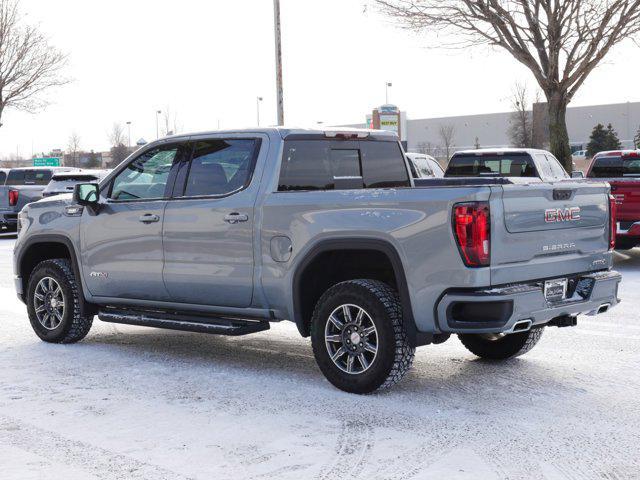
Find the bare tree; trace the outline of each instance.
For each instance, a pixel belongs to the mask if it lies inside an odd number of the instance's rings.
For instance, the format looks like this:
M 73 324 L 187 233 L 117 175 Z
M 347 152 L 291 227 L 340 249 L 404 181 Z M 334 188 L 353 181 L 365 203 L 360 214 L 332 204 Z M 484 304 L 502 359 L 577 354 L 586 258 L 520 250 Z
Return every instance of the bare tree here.
M 34 26 L 23 23 L 22 18 L 19 13 L 19 0 L 0 0 L 0 120 L 5 108 L 13 108 L 33 113 L 46 106 L 47 102 L 42 96 L 43 92 L 53 87 L 66 84 L 69 80 L 62 76 L 62 71 L 66 65 L 67 59 L 66 55 L 49 44 L 48 39 Z
M 406 0 L 374 0 L 386 14 L 396 19 L 405 27 L 414 30 L 457 34 L 459 39 L 453 46 L 469 46 L 483 44 L 504 49 L 532 72 L 548 102 L 550 141 L 552 151 L 570 172 L 572 163 L 566 120 L 566 107 L 591 73 L 613 47 L 628 38 L 636 38 L 640 30 L 640 0 Z
M 168 105 L 163 111 L 163 136 L 173 135 L 178 133 L 180 130 L 180 126 L 177 119 L 177 112 L 172 112 Z
M 456 132 L 454 124 L 441 124 L 439 127 L 439 134 L 442 144 L 444 150 L 446 154 L 446 161 L 448 161 L 450 157 L 450 151 L 454 144 L 454 140 Z
M 508 132 L 509 137 L 513 146 L 528 148 L 532 147 L 532 111 L 531 113 L 528 97 L 528 90 L 526 84 L 522 83 L 515 83 L 510 100 L 513 111 L 510 117 Z
M 76 167 L 78 166 L 77 157 L 78 153 L 80 150 L 80 142 L 81 140 L 79 135 L 74 131 L 70 136 L 68 140 L 68 144 L 67 148 L 71 159 L 72 166 Z
M 108 133 L 108 139 L 112 147 L 116 147 L 121 145 L 125 145 L 127 141 L 127 138 L 125 134 L 125 129 L 123 125 L 117 122 L 114 122 L 111 129 Z

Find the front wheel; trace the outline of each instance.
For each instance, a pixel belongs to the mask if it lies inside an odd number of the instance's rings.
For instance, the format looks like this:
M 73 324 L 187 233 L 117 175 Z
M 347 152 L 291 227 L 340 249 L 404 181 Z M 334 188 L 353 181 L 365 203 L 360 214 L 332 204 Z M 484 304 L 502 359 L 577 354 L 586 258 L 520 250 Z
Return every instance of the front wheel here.
M 522 355 L 528 352 L 536 345 L 543 333 L 544 327 L 538 327 L 525 332 L 521 332 L 509 334 L 458 334 L 459 338 L 463 345 L 472 353 L 484 359 L 501 360 Z
M 29 279 L 27 291 L 27 308 L 31 325 L 36 334 L 44 341 L 52 343 L 71 343 L 79 341 L 86 336 L 92 326 L 93 316 L 82 313 L 80 293 L 70 260 L 64 259 L 52 259 L 40 262 L 34 269 Z
M 410 344 L 402 322 L 402 306 L 396 292 L 381 281 L 361 279 L 342 282 L 332 287 L 324 293 L 317 303 L 312 319 L 311 336 L 314 355 L 319 367 L 327 379 L 337 388 L 352 393 L 369 393 L 376 390 L 390 387 L 399 381 L 410 368 L 414 359 L 415 349 Z

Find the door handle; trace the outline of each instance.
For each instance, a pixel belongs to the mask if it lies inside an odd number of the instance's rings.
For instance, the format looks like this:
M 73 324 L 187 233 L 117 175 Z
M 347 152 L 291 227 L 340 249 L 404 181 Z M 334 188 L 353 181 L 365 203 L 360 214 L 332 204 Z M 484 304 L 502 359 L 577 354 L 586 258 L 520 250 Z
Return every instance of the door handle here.
M 232 224 L 234 224 L 242 222 L 247 222 L 249 218 L 247 214 L 243 214 L 235 212 L 225 215 L 224 220 L 226 222 Z
M 161 218 L 157 215 L 153 214 L 145 214 L 139 217 L 139 221 L 143 223 L 151 223 L 158 222 Z

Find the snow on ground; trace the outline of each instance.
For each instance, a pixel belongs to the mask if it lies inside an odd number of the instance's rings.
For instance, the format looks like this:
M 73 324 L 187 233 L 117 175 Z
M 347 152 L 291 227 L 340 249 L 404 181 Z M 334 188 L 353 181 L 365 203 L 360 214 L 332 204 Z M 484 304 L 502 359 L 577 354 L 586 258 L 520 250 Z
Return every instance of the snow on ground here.
M 640 249 L 617 257 L 617 268 L 624 273 L 621 306 L 598 317 L 582 318 L 577 328 L 547 329 L 539 345 L 526 356 L 499 365 L 482 361 L 469 354 L 454 337 L 446 344 L 419 348 L 413 370 L 400 385 L 388 392 L 367 396 L 348 395 L 333 388 L 315 366 L 308 339 L 301 339 L 292 323 L 276 324 L 270 331 L 238 338 L 172 332 L 96 322 L 86 341 L 73 345 L 51 345 L 40 342 L 30 329 L 24 306 L 14 296 L 11 268 L 12 239 L 0 239 L 0 478 L 5 479 L 334 479 L 341 478 L 364 479 L 615 479 L 640 478 L 640 321 Z

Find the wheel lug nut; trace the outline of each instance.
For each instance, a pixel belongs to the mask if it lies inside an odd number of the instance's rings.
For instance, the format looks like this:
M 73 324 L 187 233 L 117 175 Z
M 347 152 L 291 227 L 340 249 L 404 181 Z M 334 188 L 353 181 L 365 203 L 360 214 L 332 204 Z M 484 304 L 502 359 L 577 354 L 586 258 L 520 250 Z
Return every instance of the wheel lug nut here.
M 360 344 L 359 342 L 359 346 L 362 347 L 363 345 L 362 341 Z

